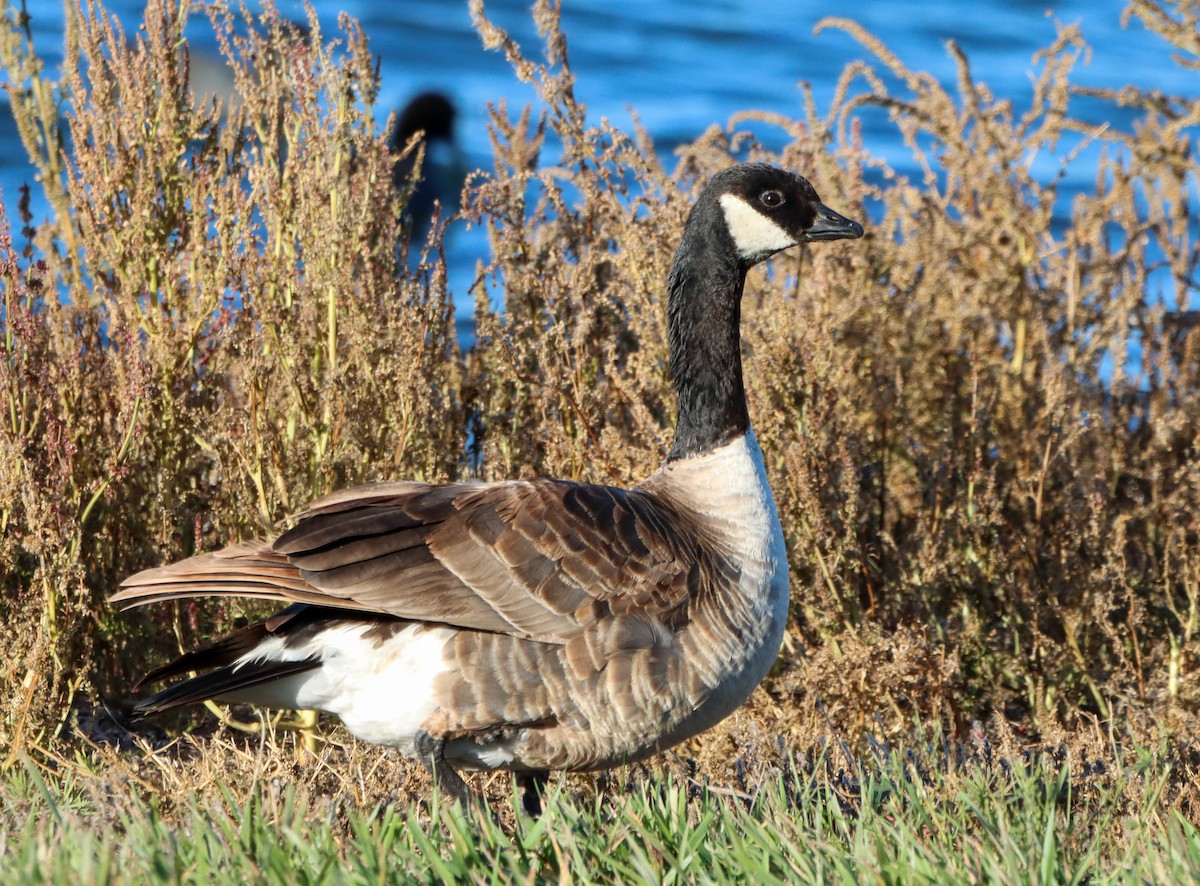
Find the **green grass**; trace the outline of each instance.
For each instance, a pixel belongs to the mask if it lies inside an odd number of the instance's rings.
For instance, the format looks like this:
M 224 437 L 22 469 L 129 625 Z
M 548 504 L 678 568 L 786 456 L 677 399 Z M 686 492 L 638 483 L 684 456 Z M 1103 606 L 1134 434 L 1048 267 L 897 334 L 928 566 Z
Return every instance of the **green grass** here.
M 1098 772 L 1052 754 L 1014 763 L 976 759 L 950 765 L 926 755 L 889 751 L 847 773 L 828 761 L 776 771 L 751 796 L 697 785 L 669 774 L 578 793 L 556 787 L 540 820 L 520 819 L 511 833 L 487 813 L 440 804 L 354 806 L 272 778 L 240 792 L 225 785 L 183 797 L 140 796 L 133 782 L 119 783 L 98 770 L 72 766 L 63 777 L 49 777 L 31 763 L 7 776 L 0 789 L 4 815 L 0 838 L 0 881 L 28 883 L 185 883 L 209 881 L 296 884 L 417 882 L 635 882 L 1018 883 L 1195 882 L 1200 879 L 1200 831 L 1176 812 L 1157 813 L 1169 768 L 1147 750 L 1130 761 Z

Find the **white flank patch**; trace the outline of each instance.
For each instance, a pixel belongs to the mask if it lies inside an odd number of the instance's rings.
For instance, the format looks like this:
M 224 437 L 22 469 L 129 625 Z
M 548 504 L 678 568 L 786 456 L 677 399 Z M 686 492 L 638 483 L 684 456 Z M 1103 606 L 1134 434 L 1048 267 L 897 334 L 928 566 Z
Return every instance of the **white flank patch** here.
M 436 710 L 432 688 L 434 679 L 448 668 L 443 652 L 448 640 L 458 631 L 452 628 L 410 624 L 382 643 L 362 636 L 373 624 L 334 627 L 317 634 L 305 645 L 287 648 L 283 638 L 269 638 L 240 660 L 247 663 L 257 660 L 299 660 L 316 656 L 323 662 L 319 668 L 238 694 L 239 700 L 276 706 L 323 710 L 338 715 L 352 734 L 365 741 L 396 747 L 407 756 L 415 756 L 414 740 L 423 723 Z
M 785 230 L 741 197 L 725 193 L 719 199 L 725 218 L 726 224 L 740 256 L 746 260 L 758 260 L 778 251 L 795 245 L 798 241 Z

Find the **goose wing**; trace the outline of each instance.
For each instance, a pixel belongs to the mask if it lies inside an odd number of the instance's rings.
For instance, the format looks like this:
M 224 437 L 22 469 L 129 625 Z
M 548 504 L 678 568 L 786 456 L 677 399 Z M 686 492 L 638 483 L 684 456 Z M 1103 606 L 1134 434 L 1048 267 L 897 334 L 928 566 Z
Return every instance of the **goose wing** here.
M 689 592 L 699 580 L 702 552 L 687 517 L 656 496 L 640 490 L 545 480 L 472 485 L 380 484 L 344 490 L 318 500 L 298 516 L 295 526 L 273 540 L 245 543 L 130 576 L 112 601 L 134 605 L 206 595 L 237 595 L 375 613 L 564 644 L 604 616 L 634 615 L 676 627 L 687 618 Z

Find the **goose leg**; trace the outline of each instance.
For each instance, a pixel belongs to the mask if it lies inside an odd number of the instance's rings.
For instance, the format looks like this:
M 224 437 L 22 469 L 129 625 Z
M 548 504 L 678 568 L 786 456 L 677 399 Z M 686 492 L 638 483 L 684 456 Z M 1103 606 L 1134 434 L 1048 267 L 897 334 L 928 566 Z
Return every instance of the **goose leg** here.
M 522 806 L 525 813 L 534 818 L 540 817 L 542 810 L 542 799 L 550 773 L 545 770 L 532 770 L 517 772 L 517 785 L 522 791 Z
M 463 779 L 445 760 L 445 740 L 435 738 L 427 732 L 422 731 L 416 736 L 415 747 L 418 758 L 422 764 L 432 775 L 436 786 L 452 799 L 467 806 L 476 797 Z

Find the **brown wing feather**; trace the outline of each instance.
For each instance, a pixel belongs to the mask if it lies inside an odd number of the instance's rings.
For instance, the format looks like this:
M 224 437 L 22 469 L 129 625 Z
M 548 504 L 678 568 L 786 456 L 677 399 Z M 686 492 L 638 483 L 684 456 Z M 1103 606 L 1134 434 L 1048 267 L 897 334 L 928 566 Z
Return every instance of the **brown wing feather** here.
M 299 516 L 295 526 L 273 541 L 241 544 L 131 576 L 112 600 L 133 605 L 210 594 L 250 596 L 373 612 L 564 644 L 602 616 L 630 612 L 675 624 L 685 619 L 689 579 L 699 555 L 695 539 L 682 516 L 648 493 L 603 486 L 547 481 L 479 485 L 381 484 L 340 491 L 315 502 Z

